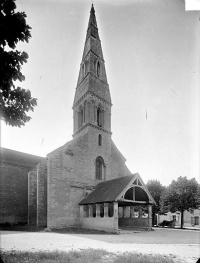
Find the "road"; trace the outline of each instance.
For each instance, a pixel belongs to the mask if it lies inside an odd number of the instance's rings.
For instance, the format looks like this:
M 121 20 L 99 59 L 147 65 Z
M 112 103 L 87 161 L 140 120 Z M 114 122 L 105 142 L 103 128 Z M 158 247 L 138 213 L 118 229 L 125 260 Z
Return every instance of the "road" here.
M 86 249 L 90 248 L 95 249 L 104 249 L 110 252 L 118 253 L 129 252 L 136 252 L 148 254 L 152 254 L 173 255 L 176 261 L 179 262 L 196 263 L 196 262 L 200 255 L 200 232 L 191 230 L 163 229 L 155 229 L 154 231 L 115 235 L 107 234 L 81 234 L 46 232 L 33 232 L 1 231 L 1 249 L 4 250 L 39 251 L 37 250 L 50 251 L 55 250 L 68 251 L 72 249 Z

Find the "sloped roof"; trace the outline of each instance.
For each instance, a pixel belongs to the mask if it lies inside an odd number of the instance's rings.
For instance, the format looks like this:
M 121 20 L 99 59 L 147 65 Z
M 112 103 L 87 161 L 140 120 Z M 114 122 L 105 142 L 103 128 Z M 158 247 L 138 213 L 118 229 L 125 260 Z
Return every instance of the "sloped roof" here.
M 116 179 L 111 180 L 100 183 L 97 185 L 95 190 L 91 193 L 84 199 L 79 203 L 79 205 L 90 204 L 106 202 L 111 202 L 116 201 L 117 198 L 124 189 L 125 187 L 131 183 L 137 178 L 138 174 L 133 174 L 133 175 L 121 177 Z
M 46 158 L 38 156 L 25 153 L 9 149 L 1 147 L 0 148 L 0 158 L 2 162 L 12 163 L 15 164 L 20 164 L 27 167 L 34 167 L 39 163 L 41 162 Z

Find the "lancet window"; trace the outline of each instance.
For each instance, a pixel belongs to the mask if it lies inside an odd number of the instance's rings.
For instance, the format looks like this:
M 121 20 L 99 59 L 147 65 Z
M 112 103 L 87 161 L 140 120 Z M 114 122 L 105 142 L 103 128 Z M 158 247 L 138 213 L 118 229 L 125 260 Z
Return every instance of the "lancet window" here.
M 102 146 L 102 135 L 100 133 L 98 136 L 98 145 L 101 146 Z
M 100 75 L 100 64 L 98 60 L 97 65 L 97 77 L 101 76 Z
M 95 161 L 96 167 L 96 179 L 98 180 L 102 180 L 103 178 L 104 167 L 104 163 L 103 158 L 99 156 L 99 157 L 96 158 L 96 163 Z
M 100 106 L 97 108 L 97 125 L 100 127 L 104 126 L 103 125 L 103 111 Z

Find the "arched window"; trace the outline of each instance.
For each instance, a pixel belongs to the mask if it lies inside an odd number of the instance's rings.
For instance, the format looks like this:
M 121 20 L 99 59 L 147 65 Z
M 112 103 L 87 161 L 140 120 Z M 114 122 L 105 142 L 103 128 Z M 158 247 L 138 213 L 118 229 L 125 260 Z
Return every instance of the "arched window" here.
M 102 146 L 102 135 L 100 133 L 98 136 L 98 145 L 101 146 Z
M 97 77 L 101 76 L 100 75 L 100 64 L 98 60 L 97 65 Z
M 103 125 L 103 112 L 100 106 L 97 108 L 97 125 L 100 127 L 104 126 Z
M 98 180 L 102 180 L 103 178 L 104 161 L 103 160 L 101 157 L 97 157 L 96 160 L 96 179 Z

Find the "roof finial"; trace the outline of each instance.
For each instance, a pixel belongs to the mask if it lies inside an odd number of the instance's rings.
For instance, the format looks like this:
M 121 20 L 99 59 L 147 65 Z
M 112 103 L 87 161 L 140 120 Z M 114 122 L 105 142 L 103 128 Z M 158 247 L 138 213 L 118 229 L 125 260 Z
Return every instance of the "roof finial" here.
M 94 8 L 93 1 L 92 2 L 91 12 L 95 12 Z

